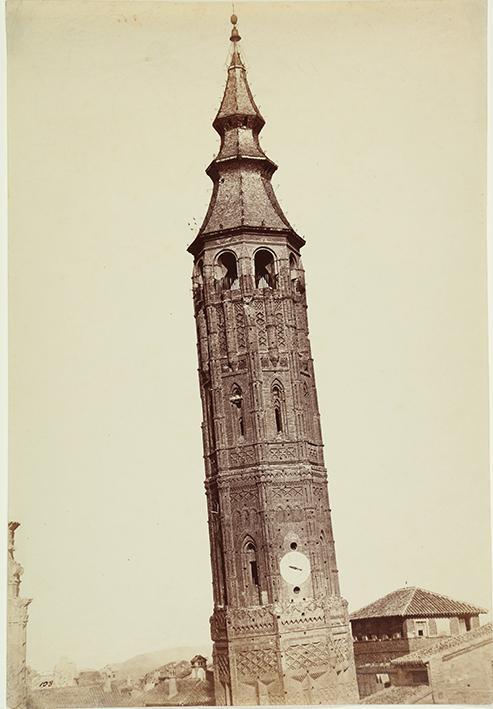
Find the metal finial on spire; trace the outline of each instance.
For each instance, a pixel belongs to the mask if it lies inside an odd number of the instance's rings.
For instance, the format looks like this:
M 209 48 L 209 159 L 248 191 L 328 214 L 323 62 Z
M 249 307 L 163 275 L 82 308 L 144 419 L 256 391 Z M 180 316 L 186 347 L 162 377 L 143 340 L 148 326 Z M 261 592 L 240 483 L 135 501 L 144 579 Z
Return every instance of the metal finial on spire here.
M 238 30 L 236 26 L 238 19 L 236 15 L 237 14 L 232 14 L 230 19 L 232 24 L 233 24 L 233 28 L 231 33 L 230 40 L 236 44 L 236 42 L 240 41 L 241 37 Z

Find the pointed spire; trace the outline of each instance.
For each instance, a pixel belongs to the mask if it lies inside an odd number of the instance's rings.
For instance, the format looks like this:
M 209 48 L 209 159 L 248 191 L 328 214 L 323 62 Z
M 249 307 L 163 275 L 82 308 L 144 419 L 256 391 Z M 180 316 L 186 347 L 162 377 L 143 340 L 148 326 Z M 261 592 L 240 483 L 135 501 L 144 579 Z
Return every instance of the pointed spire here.
M 233 13 L 231 20 L 233 27 L 230 38 L 233 45 L 233 49 L 228 71 L 228 76 L 224 95 L 217 115 L 213 123 L 214 128 L 222 135 L 223 121 L 234 116 L 245 117 L 251 116 L 255 124 L 255 128 L 260 131 L 265 122 L 253 98 L 247 81 L 246 70 L 240 55 L 238 44 L 241 38 L 236 26 L 237 16 Z
M 233 13 L 231 20 L 233 27 L 230 38 L 233 46 L 224 93 L 219 110 L 212 124 L 221 137 L 220 151 L 206 170 L 214 184 L 210 205 L 198 235 L 189 248 L 192 254 L 200 249 L 203 238 L 221 233 L 230 234 L 236 230 L 253 229 L 260 232 L 279 233 L 287 234 L 299 247 L 305 241 L 293 231 L 277 200 L 270 181 L 277 167 L 264 153 L 259 142 L 259 134 L 265 123 L 252 95 L 247 79 L 246 70 L 240 55 L 238 44 L 241 38 L 237 26 L 237 17 Z

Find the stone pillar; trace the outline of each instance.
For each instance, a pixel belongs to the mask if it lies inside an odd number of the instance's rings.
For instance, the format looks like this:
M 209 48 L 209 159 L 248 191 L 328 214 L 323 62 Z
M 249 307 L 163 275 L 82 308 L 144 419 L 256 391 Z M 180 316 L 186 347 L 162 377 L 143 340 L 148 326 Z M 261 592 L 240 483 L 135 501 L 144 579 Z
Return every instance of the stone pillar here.
M 26 643 L 26 629 L 28 618 L 28 609 L 31 599 L 19 598 L 19 590 L 23 568 L 14 558 L 14 540 L 15 530 L 20 526 L 18 522 L 9 522 L 8 553 L 8 595 L 7 660 L 7 703 L 8 709 L 26 709 L 27 701 Z

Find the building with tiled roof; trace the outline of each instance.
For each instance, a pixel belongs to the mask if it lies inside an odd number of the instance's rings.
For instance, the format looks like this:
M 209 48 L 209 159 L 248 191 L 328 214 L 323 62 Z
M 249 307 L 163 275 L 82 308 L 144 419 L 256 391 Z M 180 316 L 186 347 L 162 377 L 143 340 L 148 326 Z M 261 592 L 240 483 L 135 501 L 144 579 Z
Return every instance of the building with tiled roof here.
M 487 613 L 486 609 L 464 602 L 454 600 L 447 596 L 416 587 L 403 587 L 350 614 L 351 621 L 358 620 L 396 616 L 401 617 L 457 617 L 476 616 L 482 613 Z
M 391 660 L 387 668 L 391 681 L 390 687 L 367 696 L 360 702 L 367 704 L 425 703 L 430 704 L 493 704 L 493 675 L 491 670 L 493 661 L 493 625 L 489 623 L 459 635 L 447 637 L 404 656 Z
M 213 673 L 207 670 L 207 658 L 197 655 L 188 662 L 183 661 L 164 665 L 153 674 L 152 683 L 149 673 L 144 679 L 143 685 L 144 691 L 140 694 L 141 706 L 206 706 L 214 704 L 214 688 Z
M 453 637 L 479 627 L 479 613 L 486 613 L 485 609 L 470 603 L 456 600 L 444 595 L 413 586 L 398 589 L 350 614 L 353 643 L 360 697 L 363 698 L 390 685 L 390 675 L 388 669 L 388 663 L 396 658 L 424 649 L 436 643 L 438 639 Z M 421 680 L 426 676 L 421 671 Z
M 141 706 L 208 706 L 215 705 L 212 673 L 208 673 L 205 679 L 195 679 L 191 677 L 177 679 L 174 684 L 171 679 L 161 683 L 151 690 L 140 695 L 142 703 Z
M 196 656 L 189 662 L 182 661 L 165 665 L 137 680 L 112 679 L 113 674 L 108 667 L 104 672 L 84 672 L 86 681 L 92 674 L 93 684 L 89 686 L 79 683 L 74 686 L 33 688 L 29 694 L 27 709 L 57 709 L 61 707 L 126 707 L 167 706 L 206 706 L 215 705 L 214 692 L 213 673 L 203 667 L 207 664 L 207 659 L 201 656 Z M 198 668 L 203 672 L 197 673 Z
M 191 667 L 192 661 L 188 662 L 184 660 L 176 662 L 170 662 L 163 665 L 150 672 L 146 673 L 142 680 L 143 686 L 151 688 L 171 677 L 182 678 L 189 676 L 191 672 Z

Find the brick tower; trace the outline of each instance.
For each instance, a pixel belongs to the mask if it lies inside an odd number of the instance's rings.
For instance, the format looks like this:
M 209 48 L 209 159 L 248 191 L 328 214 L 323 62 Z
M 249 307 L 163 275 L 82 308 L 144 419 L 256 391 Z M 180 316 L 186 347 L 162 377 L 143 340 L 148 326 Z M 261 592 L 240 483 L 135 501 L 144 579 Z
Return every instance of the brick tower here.
M 211 202 L 200 231 L 188 250 L 194 257 L 193 282 L 194 306 L 198 337 L 199 380 L 203 409 L 203 439 L 214 598 L 211 633 L 214 642 L 215 703 L 228 705 L 350 703 L 358 700 L 347 604 L 340 595 L 313 368 L 308 333 L 304 276 L 299 250 L 306 242 L 291 228 L 276 199 L 270 180 L 277 166 L 263 153 L 258 140 L 264 121 L 252 96 L 238 48 L 240 38 L 233 14 L 232 55 L 223 99 L 213 126 L 222 139 L 219 153 L 206 170 L 213 182 Z

